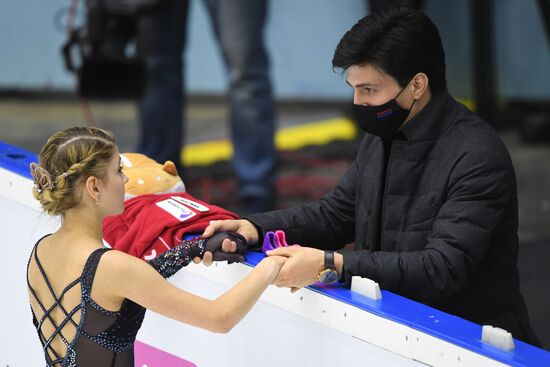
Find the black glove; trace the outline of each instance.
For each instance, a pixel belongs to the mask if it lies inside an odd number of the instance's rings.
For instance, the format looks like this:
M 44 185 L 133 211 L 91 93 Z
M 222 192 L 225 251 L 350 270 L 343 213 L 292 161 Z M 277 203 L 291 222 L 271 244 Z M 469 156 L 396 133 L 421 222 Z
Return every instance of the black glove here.
M 236 262 L 242 262 L 247 259 L 243 256 L 247 249 L 247 242 L 245 238 L 241 235 L 235 232 L 227 232 L 219 232 L 215 234 L 211 237 L 206 240 L 205 252 L 208 251 L 212 252 L 214 261 L 228 261 L 229 264 Z M 237 251 L 233 253 L 229 252 L 225 252 L 221 250 L 223 240 L 227 238 L 233 241 L 237 244 Z

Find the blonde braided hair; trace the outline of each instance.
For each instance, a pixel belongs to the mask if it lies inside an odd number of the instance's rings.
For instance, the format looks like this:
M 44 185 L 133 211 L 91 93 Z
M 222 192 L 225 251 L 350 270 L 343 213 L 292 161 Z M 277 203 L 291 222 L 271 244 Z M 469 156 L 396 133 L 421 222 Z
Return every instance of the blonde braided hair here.
M 75 127 L 53 134 L 48 140 L 39 155 L 39 164 L 32 163 L 30 167 L 34 182 L 33 195 L 41 204 L 44 210 L 52 215 L 62 214 L 67 210 L 77 205 L 80 200 L 80 183 L 92 175 L 103 179 L 109 161 L 115 153 L 116 145 L 112 133 L 102 129 L 91 127 Z

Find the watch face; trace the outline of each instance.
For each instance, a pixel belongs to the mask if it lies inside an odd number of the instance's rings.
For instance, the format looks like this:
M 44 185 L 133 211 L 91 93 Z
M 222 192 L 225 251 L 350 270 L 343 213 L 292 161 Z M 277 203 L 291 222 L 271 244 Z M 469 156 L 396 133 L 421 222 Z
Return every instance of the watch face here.
M 334 269 L 324 269 L 319 276 L 320 281 L 326 284 L 330 284 L 335 283 L 338 279 L 338 274 L 336 270 Z

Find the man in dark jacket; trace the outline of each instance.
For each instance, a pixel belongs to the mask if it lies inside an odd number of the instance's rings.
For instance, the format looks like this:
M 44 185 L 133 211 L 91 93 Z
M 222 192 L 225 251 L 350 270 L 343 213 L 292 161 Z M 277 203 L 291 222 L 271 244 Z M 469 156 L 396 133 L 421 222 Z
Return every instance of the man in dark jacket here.
M 368 16 L 360 20 L 341 40 L 334 54 L 333 66 L 347 71 L 347 81 L 354 91 L 354 110 L 359 127 L 366 132 L 357 156 L 334 190 L 317 202 L 298 207 L 249 216 L 242 220 L 214 222 L 207 229 L 205 237 L 219 230 L 240 231 L 251 243 L 258 242 L 268 230 L 283 229 L 290 243 L 299 243 L 302 247 L 281 248 L 270 253 L 289 257 L 275 284 L 296 289 L 319 281 L 330 282 L 339 278 L 349 286 L 353 275 L 371 278 L 383 288 L 480 324 L 488 324 L 506 329 L 516 338 L 538 345 L 538 341 L 530 326 L 526 306 L 520 292 L 517 266 L 518 248 L 518 213 L 515 174 L 508 151 L 492 127 L 455 100 L 446 89 L 444 52 L 437 28 L 423 13 L 401 9 Z M 349 243 L 354 243 L 354 251 L 334 252 Z

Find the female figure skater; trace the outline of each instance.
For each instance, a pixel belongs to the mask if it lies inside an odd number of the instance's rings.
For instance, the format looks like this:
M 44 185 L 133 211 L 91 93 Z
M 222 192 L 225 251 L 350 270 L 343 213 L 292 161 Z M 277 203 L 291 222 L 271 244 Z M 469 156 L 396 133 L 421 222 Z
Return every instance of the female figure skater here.
M 33 318 L 45 355 L 47 366 L 134 366 L 133 345 L 145 313 L 149 309 L 176 320 L 215 332 L 226 333 L 242 319 L 277 275 L 286 258 L 268 257 L 263 260 L 236 286 L 215 300 L 207 300 L 176 288 L 165 279 L 190 262 L 204 257 L 205 263 L 217 258 L 230 260 L 233 255 L 219 252 L 223 249 L 234 252 L 238 242 L 245 240 L 229 232 L 222 236 L 186 241 L 151 261 L 147 262 L 118 251 L 105 248 L 102 243 L 102 222 L 104 217 L 121 213 L 124 207 L 124 185 L 127 179 L 122 172 L 118 149 L 111 133 L 97 128 L 76 127 L 51 135 L 39 156 L 39 164 L 30 164 L 35 184 L 33 194 L 48 214 L 63 216 L 60 230 L 39 240 L 32 251 L 27 270 L 28 289 Z

